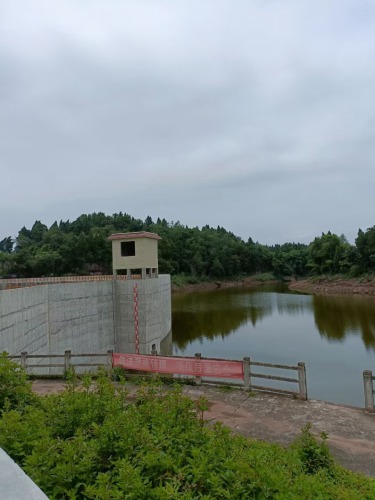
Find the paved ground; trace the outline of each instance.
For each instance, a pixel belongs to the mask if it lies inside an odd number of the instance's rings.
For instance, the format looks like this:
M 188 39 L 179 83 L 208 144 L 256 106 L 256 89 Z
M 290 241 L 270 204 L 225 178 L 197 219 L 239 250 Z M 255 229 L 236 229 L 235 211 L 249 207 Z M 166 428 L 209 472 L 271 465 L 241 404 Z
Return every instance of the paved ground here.
M 375 477 L 375 414 L 367 413 L 361 409 L 312 400 L 307 402 L 285 397 L 260 393 L 253 395 L 235 389 L 231 390 L 210 386 L 185 386 L 184 393 L 193 398 L 205 396 L 209 403 L 209 410 L 205 413 L 205 417 L 213 421 L 220 421 L 242 435 L 285 445 L 291 443 L 306 423 L 311 422 L 315 433 L 327 432 L 329 436 L 328 443 L 333 454 L 339 463 L 351 470 L 361 472 Z M 63 381 L 52 381 L 34 381 L 33 386 L 36 393 L 43 394 L 62 390 L 64 385 Z

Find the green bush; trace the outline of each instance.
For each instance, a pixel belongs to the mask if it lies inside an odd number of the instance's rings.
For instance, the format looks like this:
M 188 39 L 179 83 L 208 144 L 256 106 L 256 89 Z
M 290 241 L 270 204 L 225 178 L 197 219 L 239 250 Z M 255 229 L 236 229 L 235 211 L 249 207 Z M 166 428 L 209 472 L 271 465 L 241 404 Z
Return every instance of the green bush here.
M 69 375 L 66 390 L 61 393 L 35 398 L 31 404 L 11 407 L 9 401 L 4 405 L 0 421 L 0 446 L 10 454 L 51 499 L 195 499 L 286 499 L 301 498 L 354 499 L 375 498 L 375 482 L 371 479 L 347 471 L 335 464 L 326 445 L 326 436 L 316 441 L 308 425 L 294 445 L 286 449 L 278 445 L 265 443 L 233 435 L 230 430 L 218 423 L 213 426 L 203 418 L 208 403 L 204 398 L 194 401 L 183 395 L 180 386 L 166 388 L 157 380 L 141 384 L 131 402 L 127 401 L 127 389 L 123 377 L 119 375 L 120 382 L 113 384 L 102 372 L 94 382 L 87 376 L 79 384 L 74 374 Z M 19 371 L 11 364 L 7 369 L 15 375 Z M 29 387 L 24 377 L 20 377 L 25 387 Z
M 320 439 L 315 438 L 311 430 L 312 426 L 309 422 L 302 430 L 301 436 L 296 440 L 293 446 L 297 452 L 297 454 L 303 466 L 304 471 L 309 474 L 314 474 L 322 469 L 330 473 L 334 467 L 334 462 L 329 450 L 327 443 L 328 435 L 324 432 L 320 434 Z
M 260 273 L 253 276 L 254 280 L 261 282 L 265 282 L 272 281 L 276 280 L 275 276 L 271 273 Z
M 6 404 L 8 409 L 27 405 L 35 400 L 35 397 L 32 392 L 31 385 L 27 380 L 26 374 L 19 364 L 10 360 L 7 353 L 3 352 L 0 356 L 0 409 L 1 411 Z

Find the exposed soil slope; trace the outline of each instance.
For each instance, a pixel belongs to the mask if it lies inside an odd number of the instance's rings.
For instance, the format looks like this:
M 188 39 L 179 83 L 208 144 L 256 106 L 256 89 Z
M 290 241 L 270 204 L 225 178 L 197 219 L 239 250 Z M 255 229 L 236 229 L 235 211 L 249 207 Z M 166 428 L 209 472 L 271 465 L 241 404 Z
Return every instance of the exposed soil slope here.
M 375 279 L 368 280 L 354 279 L 348 279 L 338 278 L 334 279 L 324 278 L 320 278 L 319 280 L 314 279 L 295 280 L 288 284 L 291 290 L 306 292 L 318 295 L 350 295 L 354 294 L 365 295 L 375 295 Z
M 280 283 L 276 280 L 272 280 L 262 281 L 258 280 L 254 277 L 248 277 L 241 280 L 230 280 L 216 281 L 204 282 L 193 284 L 188 284 L 181 286 L 172 285 L 172 293 L 183 293 L 197 291 L 212 290 L 222 288 L 245 287 L 258 286 Z

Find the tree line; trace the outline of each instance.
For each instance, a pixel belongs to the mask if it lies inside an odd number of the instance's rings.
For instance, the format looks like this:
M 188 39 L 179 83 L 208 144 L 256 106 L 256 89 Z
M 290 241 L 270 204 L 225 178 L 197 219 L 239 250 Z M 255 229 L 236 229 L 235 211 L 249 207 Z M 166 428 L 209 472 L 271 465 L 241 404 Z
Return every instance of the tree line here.
M 23 227 L 14 240 L 9 236 L 0 241 L 0 276 L 11 276 L 34 277 L 54 275 L 81 275 L 93 273 L 111 273 L 111 244 L 107 238 L 112 232 L 147 231 L 158 233 L 162 238 L 159 245 L 159 272 L 175 275 L 184 275 L 199 279 L 218 279 L 239 277 L 262 273 L 271 273 L 277 278 L 343 274 L 352 277 L 375 272 L 375 226 L 364 231 L 360 228 L 354 245 L 350 244 L 345 237 L 328 232 L 316 237 L 309 245 L 293 242 L 269 246 L 254 241 L 250 238 L 246 241 L 220 226 L 216 228 L 208 226 L 191 228 L 178 222 L 169 222 L 159 217 L 155 222 L 149 215 L 144 221 L 122 212 L 111 215 L 100 213 L 84 214 L 73 221 L 56 221 L 49 228 L 38 219 L 30 229 Z

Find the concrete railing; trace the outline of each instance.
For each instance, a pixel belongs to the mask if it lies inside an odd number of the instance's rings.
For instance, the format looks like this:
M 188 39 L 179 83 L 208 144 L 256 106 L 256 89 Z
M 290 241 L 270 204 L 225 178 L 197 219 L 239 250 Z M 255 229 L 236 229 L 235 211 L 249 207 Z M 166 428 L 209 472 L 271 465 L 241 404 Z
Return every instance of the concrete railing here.
M 295 396 L 303 400 L 308 400 L 307 391 L 306 370 L 305 363 L 300 363 L 296 366 L 257 362 L 251 361 L 249 357 L 244 357 L 242 361 L 213 358 L 202 358 L 200 353 L 195 354 L 195 358 L 189 357 L 160 356 L 154 351 L 152 355 L 114 354 L 114 366 L 119 366 L 131 370 L 181 375 L 194 376 L 197 384 L 206 383 L 233 385 L 241 385 L 237 382 L 222 382 L 214 379 L 239 379 L 243 381 L 242 387 L 246 390 L 254 390 Z M 298 384 L 298 389 L 294 391 L 270 386 L 260 386 L 252 384 L 252 378 L 260 378 L 268 380 Z M 261 373 L 252 372 L 252 366 L 268 368 L 272 369 L 293 370 L 297 371 L 297 378 Z
M 105 353 L 73 354 L 69 349 L 62 354 L 29 354 L 25 351 L 18 355 L 12 355 L 8 358 L 18 361 L 28 374 L 40 376 L 56 375 L 61 376 L 71 368 L 90 368 L 104 366 L 109 372 L 114 367 L 118 366 L 131 370 L 155 373 L 165 373 L 180 375 L 194 376 L 197 384 L 206 383 L 232 385 L 239 385 L 246 390 L 253 390 L 291 395 L 307 401 L 307 388 L 305 363 L 300 363 L 296 366 L 257 362 L 251 361 L 249 357 L 244 357 L 242 361 L 213 358 L 202 358 L 200 352 L 193 357 L 158 356 L 155 350 L 151 355 L 119 354 L 109 350 Z M 257 378 L 298 384 L 298 390 L 293 391 L 266 386 L 252 385 L 252 378 Z M 275 369 L 294 370 L 299 374 L 296 378 L 252 372 L 253 366 Z M 244 383 L 221 382 L 216 379 L 239 379 Z M 57 369 L 58 373 L 51 373 L 49 369 Z M 94 363 L 92 358 L 102 358 Z M 32 360 L 41 360 L 40 365 Z M 91 358 L 85 362 L 85 358 Z
M 129 279 L 128 275 L 97 275 L 93 276 L 76 276 L 54 277 L 23 278 L 16 278 L 0 279 L 0 287 L 5 289 L 14 288 L 20 288 L 27 287 L 50 284 L 70 283 L 85 282 L 93 282 L 106 281 L 119 280 L 121 281 Z M 139 274 L 133 274 L 130 278 L 133 280 L 140 279 L 143 277 Z
M 211 379 L 229 378 L 239 379 L 243 381 L 242 387 L 246 390 L 252 390 L 290 395 L 303 400 L 308 400 L 307 388 L 306 367 L 302 361 L 295 366 L 251 361 L 249 357 L 244 357 L 242 361 L 211 358 L 202 358 L 200 352 L 193 357 L 158 356 L 155 350 L 151 355 L 119 354 L 110 350 L 106 353 L 80 354 L 72 354 L 69 349 L 63 354 L 46 354 L 30 355 L 26 352 L 8 358 L 18 361 L 28 374 L 34 369 L 59 368 L 62 376 L 71 367 L 77 368 L 94 367 L 104 366 L 110 371 L 114 366 L 121 366 L 127 369 L 155 373 L 168 373 L 176 375 L 193 375 L 198 386 L 203 382 L 215 384 L 240 385 L 232 382 L 223 382 Z M 366 411 L 375 413 L 374 388 L 375 377 L 371 370 L 364 370 L 363 377 L 365 404 Z M 253 378 L 298 384 L 298 390 L 287 390 L 264 385 L 260 386 L 252 383 Z M 265 368 L 297 371 L 297 377 L 295 378 L 256 372 L 251 367 L 261 367 Z M 209 368 L 210 376 L 203 377 L 205 362 L 214 362 L 215 369 Z M 100 358 L 104 361 L 92 362 L 91 359 L 86 362 L 81 358 Z M 50 360 L 41 364 L 30 363 L 30 360 L 46 360 Z M 131 363 L 119 361 L 120 356 L 131 359 Z M 51 360 L 60 360 L 60 362 L 51 362 Z M 37 375 L 50 375 L 50 373 L 45 373 Z M 184 363 L 185 369 L 180 369 Z M 78 363 L 73 361 L 80 358 Z M 171 364 L 171 368 L 164 369 Z M 220 373 L 221 366 L 224 370 Z M 190 368 L 186 369 L 190 364 Z
M 288 394 L 294 396 L 299 396 L 300 399 L 304 400 L 308 400 L 307 390 L 306 367 L 304 362 L 299 362 L 297 366 L 285 365 L 250 361 L 250 378 L 257 378 L 298 384 L 298 390 L 295 391 L 264 386 L 254 385 L 250 382 L 250 388 L 260 391 L 281 393 L 282 394 Z M 297 371 L 297 378 L 294 378 L 269 374 L 257 373 L 251 370 L 252 366 L 264 367 L 273 369 L 290 370 Z
M 374 382 L 375 378 L 370 370 L 365 370 L 363 373 L 364 392 L 365 398 L 365 407 L 366 411 L 373 413 L 375 410 L 374 397 L 374 393 L 375 395 L 373 380 Z
M 302 400 L 308 400 L 307 391 L 306 368 L 305 363 L 301 362 L 296 366 L 275 364 L 269 363 L 252 361 L 249 357 L 243 358 L 244 376 L 244 388 L 247 390 L 253 390 L 261 392 L 275 393 L 297 397 Z M 284 382 L 298 384 L 298 390 L 290 390 L 282 388 L 277 388 L 265 385 L 254 385 L 252 379 L 257 378 L 268 380 L 273 380 L 279 382 Z M 253 372 L 252 367 L 261 367 L 273 369 L 290 370 L 297 371 L 297 378 L 293 378 L 289 377 L 263 373 Z M 200 357 L 200 352 L 195 355 Z M 201 381 L 206 382 L 205 377 Z
M 28 374 L 35 374 L 35 370 L 40 371 L 40 369 L 51 368 L 57 368 L 60 373 L 56 375 L 63 375 L 71 368 L 90 368 L 103 366 L 110 370 L 112 369 L 112 359 L 113 351 L 110 350 L 106 353 L 96 354 L 98 353 L 88 354 L 72 354 L 70 350 L 66 350 L 63 354 L 28 354 L 26 351 L 16 356 L 7 356 L 11 359 L 18 361 Z M 50 375 L 49 370 L 44 370 L 44 373 L 36 373 L 41 376 Z M 44 362 L 40 364 L 32 362 L 30 363 L 31 360 L 43 360 Z M 92 362 L 92 358 L 102 358 L 103 361 Z M 90 358 L 88 361 L 82 361 L 86 358 Z M 75 361 L 76 359 L 79 358 L 77 363 Z

